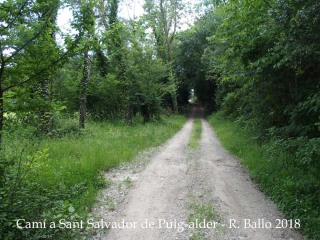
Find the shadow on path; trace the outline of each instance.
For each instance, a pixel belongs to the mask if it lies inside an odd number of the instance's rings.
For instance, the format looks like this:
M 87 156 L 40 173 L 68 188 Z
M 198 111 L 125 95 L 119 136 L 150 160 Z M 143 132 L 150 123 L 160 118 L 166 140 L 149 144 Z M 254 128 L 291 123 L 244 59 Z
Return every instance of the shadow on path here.
M 200 104 L 192 104 L 190 105 L 189 118 L 205 118 L 205 108 Z

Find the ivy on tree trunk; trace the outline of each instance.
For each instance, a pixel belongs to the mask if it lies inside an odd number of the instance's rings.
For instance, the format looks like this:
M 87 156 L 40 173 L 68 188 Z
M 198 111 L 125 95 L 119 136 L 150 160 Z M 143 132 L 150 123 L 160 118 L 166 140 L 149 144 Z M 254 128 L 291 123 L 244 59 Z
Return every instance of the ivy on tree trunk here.
M 86 114 L 86 110 L 87 110 L 86 106 L 87 102 L 87 92 L 88 84 L 90 76 L 90 66 L 91 68 L 90 61 L 89 46 L 87 41 L 84 51 L 84 61 L 83 72 L 83 76 L 80 82 L 80 86 L 79 107 L 80 118 L 79 120 L 80 128 L 85 128 Z

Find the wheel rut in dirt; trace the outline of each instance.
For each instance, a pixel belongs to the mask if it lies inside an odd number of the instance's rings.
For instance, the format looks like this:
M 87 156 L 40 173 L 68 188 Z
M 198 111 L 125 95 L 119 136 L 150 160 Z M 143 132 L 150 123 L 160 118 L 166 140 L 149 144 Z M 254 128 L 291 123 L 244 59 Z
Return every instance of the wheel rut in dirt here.
M 295 231 L 290 229 L 276 228 L 277 219 L 286 219 L 276 208 L 275 205 L 260 192 L 238 160 L 226 152 L 219 142 L 207 120 L 202 120 L 202 134 L 199 148 L 193 152 L 188 148 L 188 144 L 192 129 L 192 119 L 190 119 L 179 132 L 158 150 L 150 159 L 143 171 L 138 174 L 133 185 L 117 209 L 113 217 L 107 220 L 116 223 L 124 223 L 121 227 L 111 228 L 105 233 L 94 239 L 125 240 L 192 239 L 260 239 L 264 240 L 279 239 L 285 240 L 290 239 L 298 240 L 303 238 Z M 179 224 L 187 226 L 190 215 L 190 204 L 194 202 L 211 206 L 219 217 L 217 228 L 203 229 L 203 233 L 196 231 L 201 235 L 194 235 L 195 231 L 185 227 L 179 228 Z M 266 228 L 260 224 L 255 227 L 246 227 L 245 222 L 256 223 L 261 220 L 271 222 L 273 228 Z M 103 212 L 99 212 L 100 216 L 108 216 Z
M 122 205 L 119 214 L 114 221 L 118 222 L 125 221 L 129 224 L 136 223 L 135 227 L 131 228 L 115 229 L 111 229 L 105 239 L 119 239 L 123 240 L 130 239 L 176 239 L 180 233 L 176 229 L 166 225 L 163 221 L 172 222 L 175 220 L 180 222 L 186 219 L 186 213 L 187 185 L 187 161 L 186 150 L 192 127 L 192 121 L 188 121 L 184 126 L 182 130 L 178 133 L 164 145 L 160 152 L 153 157 L 142 173 L 134 188 L 130 191 L 127 198 Z
M 223 220 L 224 229 L 215 239 L 261 239 L 265 240 L 278 239 L 293 239 L 297 240 L 303 238 L 295 231 L 288 228 L 277 228 L 278 222 L 282 220 L 286 221 L 285 217 L 278 211 L 274 203 L 270 200 L 259 190 L 257 186 L 251 179 L 248 173 L 241 164 L 239 160 L 228 153 L 222 146 L 213 131 L 211 127 L 207 121 L 202 121 L 202 136 L 199 163 L 201 169 L 199 171 L 205 184 L 211 188 L 212 200 L 212 205 L 217 212 L 222 216 Z

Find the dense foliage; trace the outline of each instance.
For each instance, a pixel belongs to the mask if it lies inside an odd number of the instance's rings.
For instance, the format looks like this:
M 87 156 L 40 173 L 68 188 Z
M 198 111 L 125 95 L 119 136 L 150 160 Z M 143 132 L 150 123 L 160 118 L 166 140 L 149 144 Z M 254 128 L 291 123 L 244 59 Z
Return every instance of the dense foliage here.
M 201 102 L 223 112 L 225 117 L 239 122 L 243 128 L 247 129 L 258 143 L 263 145 L 269 142 L 268 149 L 263 149 L 270 154 L 267 161 L 272 164 L 259 168 L 262 172 L 257 178 L 265 190 L 271 194 L 278 204 L 290 217 L 302 219 L 302 230 L 307 236 L 314 238 L 318 235 L 314 229 L 319 225 L 319 195 L 320 177 L 319 173 L 320 165 L 319 158 L 320 138 L 320 43 L 320 2 L 312 0 L 271 0 L 243 1 L 233 0 L 231 1 L 214 1 L 209 3 L 206 14 L 190 29 L 179 34 L 177 45 L 177 71 L 186 84 L 195 89 L 195 93 Z M 247 152 L 247 148 L 241 150 Z
M 259 137 L 263 138 L 273 134 L 288 138 L 293 137 L 303 137 L 312 138 L 320 136 L 319 126 L 320 122 L 319 47 L 320 33 L 319 29 L 320 17 L 319 13 L 320 5 L 317 1 L 262 1 L 227 1 L 214 4 L 213 10 L 209 10 L 190 30 L 181 33 L 177 63 L 182 75 L 195 81 L 194 85 L 199 98 L 204 98 L 203 90 L 197 90 L 197 85 L 205 84 L 198 82 L 213 81 L 217 88 L 211 88 L 212 92 L 216 91 L 214 102 L 211 102 L 224 110 L 226 114 L 234 118 L 238 118 L 254 127 Z

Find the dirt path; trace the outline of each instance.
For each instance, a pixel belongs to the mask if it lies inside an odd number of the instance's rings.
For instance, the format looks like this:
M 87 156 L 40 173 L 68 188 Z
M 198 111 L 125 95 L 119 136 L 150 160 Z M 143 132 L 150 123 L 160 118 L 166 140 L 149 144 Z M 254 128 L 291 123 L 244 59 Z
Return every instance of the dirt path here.
M 276 209 L 273 203 L 269 200 L 259 191 L 237 159 L 228 154 L 221 146 L 207 121 L 202 121 L 202 132 L 201 147 L 197 150 L 188 150 L 188 143 L 192 128 L 192 123 L 190 119 L 179 132 L 150 157 L 150 161 L 141 172 L 137 171 L 133 175 L 127 171 L 117 171 L 113 176 L 123 175 L 121 179 L 127 179 L 127 175 L 131 177 L 133 185 L 128 192 L 116 201 L 121 202 L 112 215 L 107 208 L 97 208 L 101 218 L 106 218 L 110 223 L 108 231 L 97 235 L 95 239 L 124 240 L 191 239 L 303 239 L 293 230 L 275 227 L 279 222 L 285 219 Z M 198 216 L 205 226 L 191 224 L 187 221 L 193 216 Z M 211 225 L 202 221 L 209 213 L 212 219 L 207 219 Z M 107 188 L 104 195 L 112 194 Z M 272 228 L 267 228 L 271 224 Z M 214 209 L 212 213 L 210 209 Z
M 241 165 L 238 160 L 226 152 L 221 145 L 207 122 L 203 120 L 202 125 L 203 127 L 201 145 L 201 155 L 200 159 L 201 173 L 204 182 L 212 188 L 213 207 L 223 216 L 225 226 L 227 230 L 224 234 L 223 239 L 264 239 L 268 240 L 275 239 L 302 239 L 301 236 L 291 229 L 276 228 L 280 220 L 286 221 L 285 217 L 278 211 L 272 201 L 266 198 L 264 194 L 258 190 L 257 186 L 250 178 L 248 173 Z M 267 228 L 270 221 L 272 228 Z

